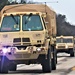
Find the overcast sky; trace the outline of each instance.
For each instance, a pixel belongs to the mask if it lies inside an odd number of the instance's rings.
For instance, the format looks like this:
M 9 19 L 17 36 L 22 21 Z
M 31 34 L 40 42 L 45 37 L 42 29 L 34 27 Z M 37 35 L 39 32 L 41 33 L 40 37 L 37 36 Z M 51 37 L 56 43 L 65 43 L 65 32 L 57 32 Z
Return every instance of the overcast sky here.
M 40 1 L 43 2 L 53 2 L 58 1 L 58 3 L 46 3 L 53 8 L 56 12 L 57 13 L 59 13 L 63 15 L 66 15 L 67 21 L 70 22 L 70 23 L 75 25 L 75 0 L 40 0 L 39 3 Z M 38 0 L 34 0 L 32 1 L 37 1 L 38 2 Z

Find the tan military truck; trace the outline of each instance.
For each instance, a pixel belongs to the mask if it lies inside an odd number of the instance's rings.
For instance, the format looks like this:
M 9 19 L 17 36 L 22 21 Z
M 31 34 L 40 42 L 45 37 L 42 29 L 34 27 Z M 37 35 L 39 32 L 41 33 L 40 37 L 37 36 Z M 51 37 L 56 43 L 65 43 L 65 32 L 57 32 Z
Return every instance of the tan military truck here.
M 56 32 L 56 13 L 46 5 L 40 4 L 19 4 L 17 5 L 9 5 L 4 7 L 1 12 L 1 17 L 0 34 L 0 73 L 8 73 L 8 71 L 16 71 L 16 68 L 17 64 L 28 64 L 26 65 L 33 64 L 41 64 L 42 66 L 43 73 L 44 72 L 51 72 L 51 70 L 55 70 L 56 68 L 56 53 L 55 46 L 56 42 L 55 44 Z
M 65 52 L 69 54 L 70 54 L 71 57 L 74 57 L 74 49 L 73 51 L 74 45 L 73 36 L 57 36 L 56 39 L 56 47 L 57 53 L 61 52 Z

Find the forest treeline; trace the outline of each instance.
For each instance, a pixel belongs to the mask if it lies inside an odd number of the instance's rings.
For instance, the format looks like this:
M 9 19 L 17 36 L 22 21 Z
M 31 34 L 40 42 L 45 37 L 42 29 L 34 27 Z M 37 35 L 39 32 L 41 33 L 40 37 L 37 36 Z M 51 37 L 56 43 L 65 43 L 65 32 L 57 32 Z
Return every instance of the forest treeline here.
M 57 36 L 63 35 L 70 36 L 75 36 L 75 25 L 72 24 L 66 21 L 66 16 L 61 14 L 58 14 L 56 18 L 57 30 Z
M 73 25 L 70 23 L 66 21 L 66 15 L 58 14 L 57 13 L 56 18 L 57 32 L 57 36 L 64 35 L 75 36 L 75 25 Z M 0 0 L 0 10 L 2 10 L 2 9 L 5 5 L 16 4 L 18 3 L 16 1 L 11 3 L 7 0 Z M 27 3 L 23 0 L 21 0 L 21 3 L 25 3 L 25 4 Z M 28 2 L 31 3 L 33 2 Z

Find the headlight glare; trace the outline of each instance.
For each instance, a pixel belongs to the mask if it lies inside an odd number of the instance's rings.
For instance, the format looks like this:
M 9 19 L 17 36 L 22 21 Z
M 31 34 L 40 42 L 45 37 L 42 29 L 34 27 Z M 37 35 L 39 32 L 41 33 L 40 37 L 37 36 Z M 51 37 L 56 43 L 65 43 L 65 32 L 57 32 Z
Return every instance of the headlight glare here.
M 41 51 L 41 48 L 37 48 L 37 51 Z
M 4 54 L 7 53 L 7 48 L 3 48 L 2 50 Z

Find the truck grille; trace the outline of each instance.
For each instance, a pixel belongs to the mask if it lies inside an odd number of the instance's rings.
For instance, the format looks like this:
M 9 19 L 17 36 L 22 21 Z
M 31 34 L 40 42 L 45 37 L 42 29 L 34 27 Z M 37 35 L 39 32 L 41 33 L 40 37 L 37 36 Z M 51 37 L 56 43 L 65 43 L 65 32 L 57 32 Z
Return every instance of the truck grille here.
M 21 38 L 14 38 L 13 42 L 15 43 L 20 42 L 30 42 L 30 39 L 28 38 L 22 38 L 22 41 Z
M 30 39 L 28 38 L 22 38 L 22 42 L 30 42 Z
M 62 49 L 66 47 L 64 46 L 58 46 L 58 48 Z
M 27 45 L 31 45 L 30 40 L 29 38 L 14 38 L 13 43 L 14 46 Z
M 21 42 L 21 38 L 14 38 L 13 42 L 15 43 L 16 42 Z
M 30 54 L 15 54 L 13 55 L 17 58 L 28 58 L 32 55 Z

